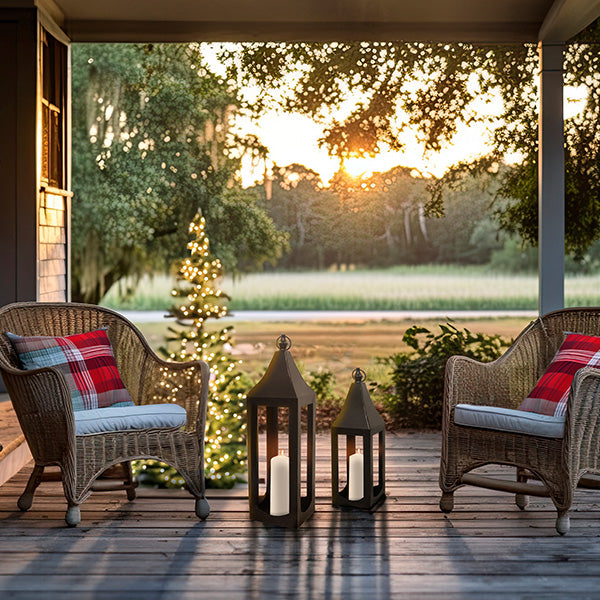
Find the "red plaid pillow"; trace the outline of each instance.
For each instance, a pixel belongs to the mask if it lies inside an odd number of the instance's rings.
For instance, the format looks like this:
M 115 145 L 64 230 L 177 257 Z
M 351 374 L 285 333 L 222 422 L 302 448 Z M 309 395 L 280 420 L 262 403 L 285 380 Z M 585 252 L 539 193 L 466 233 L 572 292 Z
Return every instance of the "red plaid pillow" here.
M 547 415 L 562 416 L 566 413 L 569 390 L 574 376 L 578 370 L 586 366 L 600 368 L 600 337 L 572 333 L 567 336 L 548 367 L 532 391 L 519 407 L 520 410 Z
M 121 379 L 106 330 L 101 329 L 95 331 L 63 337 L 49 337 L 45 336 L 23 337 L 11 333 L 7 334 L 17 353 L 24 369 L 29 370 L 45 367 L 54 367 L 63 374 L 70 393 L 75 411 L 102 408 L 110 406 L 128 406 L 134 404 Z

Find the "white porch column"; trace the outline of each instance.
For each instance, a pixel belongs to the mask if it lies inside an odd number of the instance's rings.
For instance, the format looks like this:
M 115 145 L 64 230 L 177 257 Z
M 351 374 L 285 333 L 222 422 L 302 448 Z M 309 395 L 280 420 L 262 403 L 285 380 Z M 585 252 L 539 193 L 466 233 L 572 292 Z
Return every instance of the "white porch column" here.
M 563 103 L 563 44 L 541 42 L 539 46 L 540 68 L 539 144 L 538 155 L 539 211 L 539 311 L 540 315 L 564 307 L 564 270 L 565 252 L 564 247 L 565 223 L 564 138 Z

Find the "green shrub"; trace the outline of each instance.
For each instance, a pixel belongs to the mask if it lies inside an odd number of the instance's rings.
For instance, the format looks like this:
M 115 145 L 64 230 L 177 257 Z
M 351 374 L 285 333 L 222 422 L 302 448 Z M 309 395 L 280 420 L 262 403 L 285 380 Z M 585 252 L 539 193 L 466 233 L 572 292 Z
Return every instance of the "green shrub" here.
M 335 395 L 335 391 L 336 377 L 332 370 L 325 368 L 320 368 L 316 371 L 310 371 L 308 374 L 308 386 L 315 392 L 317 402 L 323 402 L 331 400 Z
M 497 335 L 475 334 L 466 329 L 459 330 L 451 323 L 439 324 L 441 332 L 436 335 L 426 328 L 415 326 L 408 329 L 402 339 L 411 349 L 379 360 L 391 367 L 392 387 L 383 390 L 383 399 L 387 412 L 403 426 L 413 428 L 441 428 L 444 387 L 444 377 L 446 361 L 453 355 L 464 355 L 482 362 L 490 362 L 500 356 L 512 342 Z

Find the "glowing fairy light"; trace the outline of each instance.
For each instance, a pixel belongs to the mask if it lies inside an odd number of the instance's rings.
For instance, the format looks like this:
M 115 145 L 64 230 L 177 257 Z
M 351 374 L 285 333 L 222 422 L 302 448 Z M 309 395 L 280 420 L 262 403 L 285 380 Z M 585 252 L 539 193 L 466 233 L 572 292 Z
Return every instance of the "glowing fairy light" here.
M 183 362 L 200 358 L 208 363 L 210 368 L 209 397 L 205 430 L 206 479 L 221 487 L 229 487 L 235 482 L 238 475 L 246 472 L 245 417 L 245 388 L 243 378 L 238 369 L 242 361 L 232 361 L 225 348 L 231 348 L 233 330 L 231 326 L 218 330 L 206 331 L 206 319 L 217 319 L 228 315 L 227 303 L 229 296 L 217 287 L 224 276 L 221 260 L 210 256 L 209 241 L 205 233 L 206 221 L 199 215 L 190 224 L 189 231 L 193 238 L 187 245 L 190 255 L 179 262 L 176 278 L 179 284 L 171 293 L 172 297 L 181 299 L 182 303 L 173 305 L 170 310 L 170 316 L 174 317 L 178 328 L 170 327 L 164 356 L 170 361 Z M 177 402 L 190 394 L 191 387 L 196 385 L 196 375 L 191 370 L 180 373 L 162 371 L 161 392 L 165 394 L 154 399 L 162 401 Z M 159 476 L 160 483 L 180 488 L 184 481 L 168 466 Z M 146 476 L 160 464 L 155 461 L 147 461 L 146 465 L 155 464 L 144 469 Z

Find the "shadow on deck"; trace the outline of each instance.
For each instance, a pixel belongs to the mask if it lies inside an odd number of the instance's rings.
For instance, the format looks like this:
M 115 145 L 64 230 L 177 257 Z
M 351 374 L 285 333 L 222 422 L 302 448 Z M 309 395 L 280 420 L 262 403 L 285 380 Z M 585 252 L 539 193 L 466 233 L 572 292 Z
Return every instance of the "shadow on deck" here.
M 248 519 L 246 488 L 209 492 L 212 513 L 203 524 L 194 515 L 192 497 L 181 491 L 140 490 L 137 499 L 130 503 L 122 492 L 95 493 L 82 507 L 82 522 L 76 530 L 64 527 L 65 502 L 59 483 L 45 482 L 38 491 L 30 512 L 21 514 L 15 506 L 31 467 L 27 466 L 0 488 L 0 598 L 35 598 L 188 599 L 342 598 L 348 600 L 370 598 L 534 598 L 600 597 L 599 493 L 577 491 L 570 534 L 563 539 L 554 533 L 555 511 L 549 500 L 532 498 L 529 509 L 521 513 L 510 495 L 466 487 L 456 493 L 456 510 L 447 517 L 439 511 L 438 473 L 440 436 L 435 433 L 388 435 L 387 501 L 373 514 L 335 509 L 330 504 L 329 437 L 320 435 L 317 446 L 317 512 L 297 531 L 269 528 Z

